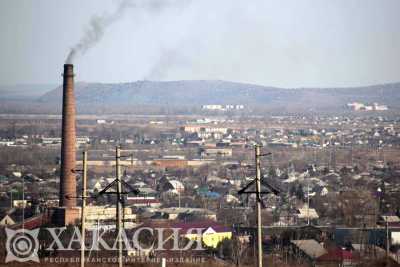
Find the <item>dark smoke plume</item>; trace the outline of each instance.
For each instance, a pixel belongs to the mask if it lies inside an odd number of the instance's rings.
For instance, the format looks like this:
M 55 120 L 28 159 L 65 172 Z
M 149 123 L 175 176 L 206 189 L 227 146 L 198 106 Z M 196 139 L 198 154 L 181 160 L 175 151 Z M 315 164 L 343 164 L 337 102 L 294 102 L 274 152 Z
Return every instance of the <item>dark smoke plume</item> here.
M 114 12 L 110 14 L 96 15 L 91 18 L 88 26 L 84 34 L 78 43 L 73 46 L 70 51 L 66 59 L 66 63 L 72 63 L 74 59 L 78 54 L 83 55 L 91 48 L 99 42 L 104 35 L 105 29 L 121 18 L 124 12 L 128 8 L 143 8 L 147 11 L 151 12 L 154 11 L 156 12 L 161 10 L 165 7 L 174 4 L 178 3 L 178 1 L 174 0 L 121 0 L 117 8 Z
M 112 24 L 122 17 L 122 15 L 126 8 L 134 6 L 128 0 L 124 0 L 119 4 L 117 9 L 112 14 L 96 15 L 91 18 L 88 26 L 84 34 L 78 43 L 72 47 L 66 59 L 66 63 L 72 63 L 74 59 L 77 54 L 84 54 L 91 48 L 99 41 L 100 41 L 104 34 L 105 29 Z

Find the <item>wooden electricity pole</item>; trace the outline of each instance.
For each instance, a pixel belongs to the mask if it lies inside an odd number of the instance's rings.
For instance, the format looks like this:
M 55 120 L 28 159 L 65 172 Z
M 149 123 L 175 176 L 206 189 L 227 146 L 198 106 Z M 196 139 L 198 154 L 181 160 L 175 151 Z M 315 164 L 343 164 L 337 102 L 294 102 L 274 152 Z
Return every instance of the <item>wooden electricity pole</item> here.
M 389 232 L 388 218 L 386 218 L 386 257 L 389 257 L 390 253 L 390 247 Z
M 257 200 L 260 200 L 260 201 L 257 201 L 257 231 L 258 253 L 258 267 L 262 267 L 263 266 L 262 262 L 263 260 L 262 237 L 262 227 L 261 210 L 261 162 L 260 158 L 261 156 L 260 149 L 260 145 L 256 145 L 255 147 L 256 179 L 256 194 Z
M 272 193 L 276 195 L 279 194 L 279 190 L 275 188 L 270 184 L 266 181 L 262 179 L 261 170 L 261 157 L 271 155 L 271 153 L 261 154 L 261 145 L 257 144 L 255 147 L 255 156 L 256 172 L 256 176 L 254 180 L 253 180 L 238 192 L 238 194 L 256 194 L 256 203 L 257 225 L 257 245 L 258 249 L 257 260 L 257 267 L 263 267 L 263 253 L 262 240 L 263 242 L 262 233 L 262 226 L 261 209 L 263 205 L 261 194 L 268 194 Z M 261 191 L 261 184 L 269 190 L 266 191 Z M 251 188 L 255 183 L 255 191 Z
M 117 216 L 116 225 L 117 238 L 118 250 L 118 263 L 119 267 L 123 266 L 122 240 L 122 232 L 124 227 L 122 223 L 123 209 L 123 195 L 127 194 L 132 193 L 136 195 L 139 193 L 139 190 L 132 187 L 122 179 L 121 174 L 121 170 L 120 159 L 122 158 L 131 157 L 131 162 L 133 165 L 133 154 L 131 155 L 121 156 L 121 151 L 120 146 L 116 146 L 116 179 L 105 187 L 105 188 L 98 193 L 98 197 L 104 194 L 116 195 L 116 218 Z M 122 185 L 129 190 L 130 191 L 122 191 Z M 114 187 L 116 185 L 116 191 L 108 191 Z
M 117 216 L 117 224 L 116 224 L 118 243 L 118 259 L 119 267 L 123 267 L 122 256 L 122 237 L 121 239 L 122 231 L 122 219 L 121 221 L 122 216 L 121 203 L 122 199 L 121 194 L 122 189 L 120 179 L 121 181 L 120 160 L 120 148 L 118 145 L 116 148 L 116 178 L 118 182 L 117 183 L 117 199 L 118 197 L 116 210 Z
M 81 218 L 81 252 L 80 267 L 84 267 L 85 263 L 85 220 L 86 216 L 85 212 L 86 202 L 86 198 L 87 178 L 87 151 L 83 151 L 83 168 L 82 173 L 83 171 L 82 180 L 82 191 Z

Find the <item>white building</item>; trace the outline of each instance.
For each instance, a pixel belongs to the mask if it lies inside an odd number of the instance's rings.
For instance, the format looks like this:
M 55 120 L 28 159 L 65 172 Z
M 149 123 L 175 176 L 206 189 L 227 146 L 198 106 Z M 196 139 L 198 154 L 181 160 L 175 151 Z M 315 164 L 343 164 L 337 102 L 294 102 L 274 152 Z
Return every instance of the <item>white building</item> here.
M 4 140 L 0 140 L 0 146 L 11 146 L 15 144 L 15 143 L 14 141 Z
M 381 105 L 375 102 L 373 105 L 367 105 L 363 103 L 359 102 L 353 102 L 347 104 L 348 107 L 355 111 L 383 111 L 388 110 L 388 107 L 385 105 Z
M 235 104 L 237 105 L 232 104 L 224 105 L 217 104 L 213 104 L 211 105 L 203 105 L 202 108 L 204 110 L 220 111 L 235 110 L 240 110 L 244 109 L 244 105 L 240 104 Z
M 115 206 L 86 206 L 85 213 L 86 222 L 88 229 L 97 228 L 97 225 L 102 228 L 112 229 L 115 228 L 116 210 Z M 136 226 L 136 214 L 132 213 L 132 209 L 125 207 L 123 211 L 123 217 L 125 228 L 132 228 Z
M 47 145 L 52 145 L 61 144 L 62 140 L 61 137 L 42 137 L 41 140 L 42 140 L 42 144 Z M 76 145 L 78 146 L 83 144 L 87 144 L 90 143 L 90 138 L 86 136 L 77 136 L 76 139 Z
M 388 107 L 385 105 L 380 105 L 377 103 L 375 103 L 373 104 L 374 110 L 379 111 L 383 111 L 388 110 Z
M 228 130 L 229 129 L 225 127 L 221 127 L 201 126 L 197 125 L 191 126 L 193 125 L 186 125 L 188 126 L 184 126 L 183 130 L 186 132 L 192 133 L 196 133 L 201 134 L 199 133 L 206 134 L 215 134 L 213 133 L 227 134 Z
M 224 110 L 224 106 L 222 105 L 203 105 L 202 108 L 204 110 Z

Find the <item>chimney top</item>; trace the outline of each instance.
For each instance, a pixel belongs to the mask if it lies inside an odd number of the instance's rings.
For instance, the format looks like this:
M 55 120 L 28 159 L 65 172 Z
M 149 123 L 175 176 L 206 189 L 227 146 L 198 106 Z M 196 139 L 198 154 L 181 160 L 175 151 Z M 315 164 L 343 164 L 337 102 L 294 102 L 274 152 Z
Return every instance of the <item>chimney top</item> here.
M 74 76 L 73 71 L 73 64 L 64 64 L 64 71 L 63 76 Z

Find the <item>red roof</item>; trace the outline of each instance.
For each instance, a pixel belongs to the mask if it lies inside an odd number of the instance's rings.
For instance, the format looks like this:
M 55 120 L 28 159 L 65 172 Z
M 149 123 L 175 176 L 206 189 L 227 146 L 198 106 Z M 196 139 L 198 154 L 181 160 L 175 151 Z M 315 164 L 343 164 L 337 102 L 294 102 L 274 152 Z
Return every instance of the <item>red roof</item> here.
M 24 228 L 27 229 L 31 230 L 32 229 L 38 228 L 43 225 L 49 222 L 49 217 L 45 214 L 41 214 L 25 219 L 24 224 Z M 11 228 L 16 229 L 22 228 L 22 221 L 21 223 L 15 224 L 11 226 Z
M 359 255 L 357 253 L 340 248 L 335 248 L 327 251 L 329 252 L 317 258 L 319 259 L 316 260 L 323 261 L 340 261 L 340 262 L 344 260 L 354 260 L 359 259 Z

